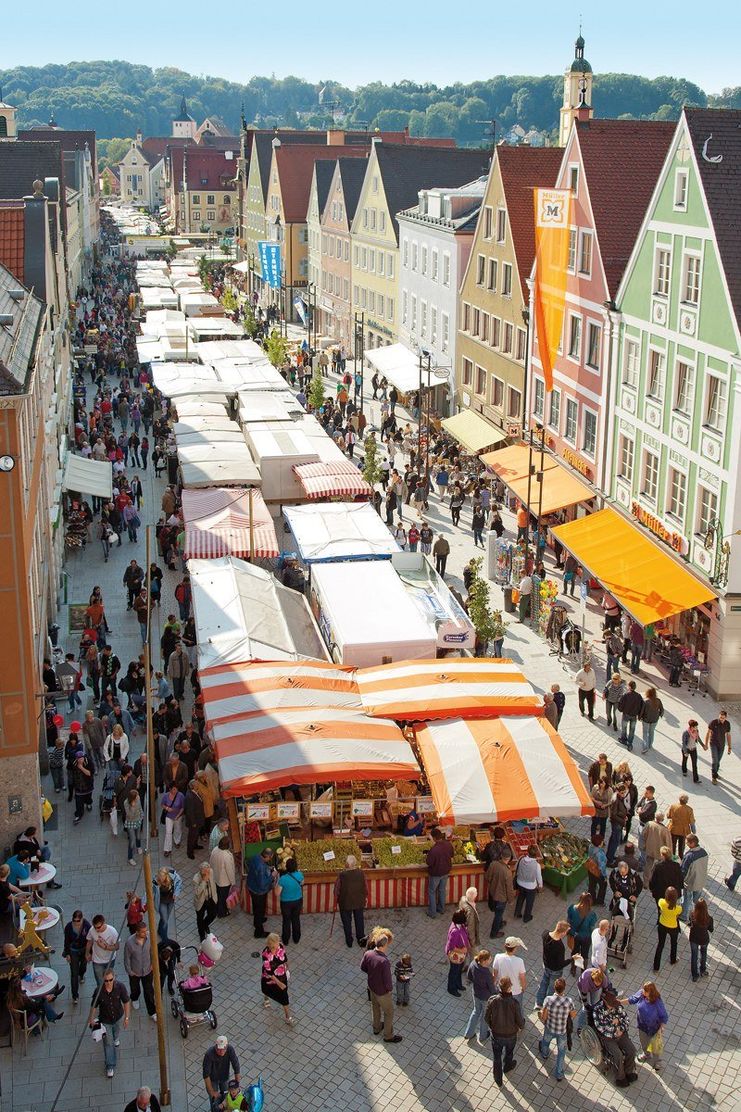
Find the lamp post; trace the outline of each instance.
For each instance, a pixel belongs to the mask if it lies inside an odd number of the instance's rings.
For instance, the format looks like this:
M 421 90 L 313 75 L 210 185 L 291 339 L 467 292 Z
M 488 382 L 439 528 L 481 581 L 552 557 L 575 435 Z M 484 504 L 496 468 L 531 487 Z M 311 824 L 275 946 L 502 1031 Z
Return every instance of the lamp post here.
M 420 348 L 419 357 L 418 423 L 417 450 L 417 464 L 420 470 L 420 476 L 424 475 L 424 481 L 428 482 L 429 450 L 429 409 L 431 390 L 430 384 L 431 366 L 431 351 Z M 423 380 L 423 368 L 427 374 L 427 401 L 425 455 L 425 467 L 423 473 L 421 468 L 422 460 L 422 451 L 421 447 L 422 433 L 422 421 L 424 405 Z
M 539 530 L 542 507 L 542 492 L 544 457 L 545 427 L 536 422 L 535 431 L 540 435 L 540 454 L 539 469 L 537 469 L 533 461 L 533 453 L 537 446 L 533 438 L 534 429 L 530 426 L 528 432 L 528 473 L 527 496 L 527 510 L 528 518 L 525 539 L 525 561 L 526 573 L 530 554 L 530 526 L 532 481 L 533 475 L 540 484 L 536 530 Z
M 364 349 L 365 345 L 364 334 L 364 319 L 365 313 L 362 311 L 354 314 L 353 332 L 354 344 L 354 369 L 356 375 L 360 370 L 360 390 L 359 405 L 361 414 L 363 410 L 364 394 Z

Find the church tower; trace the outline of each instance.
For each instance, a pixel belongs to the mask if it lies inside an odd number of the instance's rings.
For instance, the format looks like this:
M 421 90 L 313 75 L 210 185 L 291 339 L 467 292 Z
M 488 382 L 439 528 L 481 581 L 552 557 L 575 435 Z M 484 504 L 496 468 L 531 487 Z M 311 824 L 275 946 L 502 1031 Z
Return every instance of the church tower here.
M 1 88 L 0 90 L 0 140 L 11 139 L 15 139 L 17 135 L 16 114 L 17 108 L 4 101 Z
M 184 95 L 181 100 L 181 104 L 179 113 L 174 119 L 172 123 L 172 138 L 183 138 L 195 140 L 197 128 L 196 122 L 188 113 Z
M 559 147 L 565 146 L 569 136 L 573 120 L 577 118 L 582 119 L 592 118 L 594 114 L 592 103 L 592 89 L 593 75 L 591 66 L 584 56 L 585 41 L 580 32 L 575 44 L 575 56 L 570 68 L 566 70 L 564 77 L 564 85 L 563 104 L 560 110 Z

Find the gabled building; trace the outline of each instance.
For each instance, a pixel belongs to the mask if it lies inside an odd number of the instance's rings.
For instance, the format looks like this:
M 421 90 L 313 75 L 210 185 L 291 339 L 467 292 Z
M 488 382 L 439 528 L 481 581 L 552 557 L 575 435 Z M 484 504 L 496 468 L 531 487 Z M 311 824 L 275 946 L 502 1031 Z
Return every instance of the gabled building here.
M 238 137 L 232 133 L 222 119 L 219 116 L 213 115 L 205 119 L 196 132 L 195 138 L 197 142 L 202 142 L 205 136 L 229 138 L 238 143 Z
M 99 176 L 101 195 L 119 196 L 121 185 L 118 167 L 106 166 L 101 172 Z
M 334 165 L 332 178 L 320 222 L 319 292 L 316 300 L 322 334 L 336 340 L 348 353 L 352 353 L 354 335 L 351 302 L 351 286 L 352 278 L 350 229 L 355 213 L 365 175 L 366 164 L 363 160 L 339 158 Z
M 719 600 L 677 616 L 668 623 L 691 653 L 710 668 L 710 687 L 719 698 L 737 698 L 741 693 L 741 548 L 734 534 L 741 526 L 741 111 L 686 108 L 673 134 L 616 295 L 621 327 L 614 346 L 609 490 L 617 505 L 657 542 L 719 591 Z
M 308 263 L 307 274 L 308 280 L 318 291 L 321 281 L 321 221 L 337 162 L 318 160 L 314 165 L 307 209 L 307 255 Z
M 551 451 L 600 490 L 605 490 L 608 469 L 607 432 L 612 421 L 610 372 L 618 326 L 615 304 L 618 288 L 674 134 L 675 124 L 661 122 L 589 119 L 585 117 L 573 123 L 554 186 L 571 192 L 571 224 L 566 279 L 566 301 L 561 348 L 554 362 L 552 391 L 546 393 L 536 327 L 532 331 L 528 414 L 546 425 L 546 442 Z
M 220 233 L 234 227 L 237 218 L 236 189 L 237 159 L 238 151 L 211 149 L 195 145 L 168 146 L 165 158 L 165 202 L 170 223 L 176 233 L 185 234 L 207 230 Z
M 179 139 L 187 139 L 196 140 L 198 128 L 196 122 L 188 112 L 185 95 L 183 96 L 178 114 L 173 118 L 172 125 L 172 138 Z
M 563 153 L 560 149 L 501 145 L 496 147 L 467 265 L 460 286 L 456 356 L 456 400 L 458 410 L 474 410 L 502 431 L 522 429 L 524 417 L 527 333 L 523 311 L 527 309 L 529 297 L 528 282 L 535 252 L 533 189 L 554 186 Z
M 488 172 L 488 151 L 396 145 L 374 138 L 364 181 L 352 226 L 352 311 L 365 313 L 364 340 L 366 349 L 395 343 L 399 332 L 398 296 L 399 292 L 399 230 L 398 213 L 418 203 L 420 191 L 432 188 L 456 188 Z

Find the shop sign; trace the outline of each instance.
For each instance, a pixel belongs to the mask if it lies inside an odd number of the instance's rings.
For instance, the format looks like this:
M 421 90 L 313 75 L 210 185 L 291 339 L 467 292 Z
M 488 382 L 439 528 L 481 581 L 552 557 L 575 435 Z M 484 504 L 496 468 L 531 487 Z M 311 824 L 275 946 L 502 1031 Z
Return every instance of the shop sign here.
M 373 800 L 354 800 L 352 803 L 352 817 L 372 817 L 373 813 Z
M 592 477 L 591 470 L 585 461 L 575 452 L 568 448 L 563 448 L 562 454 L 563 459 L 573 468 L 585 477 L 591 481 Z
M 266 821 L 269 819 L 270 811 L 270 804 L 247 804 L 247 816 L 248 820 L 261 821 Z
M 435 809 L 433 798 L 430 796 L 425 797 L 416 797 L 416 809 L 419 814 L 427 814 L 434 813 Z
M 276 805 L 276 819 L 295 820 L 299 819 L 300 804 L 296 802 L 291 803 L 283 802 Z
M 660 519 L 646 511 L 640 504 L 634 501 L 632 505 L 632 514 L 638 521 L 678 553 L 682 553 L 684 546 L 684 539 L 681 534 L 668 530 Z
M 310 802 L 310 818 L 332 818 L 332 808 L 333 806 L 331 802 Z

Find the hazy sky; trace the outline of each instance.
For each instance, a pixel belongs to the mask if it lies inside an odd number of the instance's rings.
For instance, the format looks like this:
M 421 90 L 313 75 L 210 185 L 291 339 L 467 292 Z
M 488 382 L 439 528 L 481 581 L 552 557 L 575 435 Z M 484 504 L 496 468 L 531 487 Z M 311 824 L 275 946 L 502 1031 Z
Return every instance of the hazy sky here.
M 406 79 L 444 84 L 506 74 L 560 73 L 569 61 L 582 12 L 587 57 L 595 71 L 682 76 L 713 92 L 741 84 L 741 0 L 653 0 L 624 0 L 610 5 L 601 0 L 533 0 L 504 4 L 483 0 L 469 0 L 459 5 L 433 0 L 376 0 L 361 7 L 353 0 L 323 0 L 317 4 L 294 0 L 265 4 L 255 0 L 209 3 L 181 0 L 171 4 L 99 4 L 79 0 L 71 7 L 43 0 L 29 6 L 9 0 L 3 9 L 0 68 L 82 60 L 119 58 L 156 67 L 174 66 L 195 74 L 210 74 L 245 83 L 252 75 L 296 75 L 315 81 L 334 78 L 352 87 L 375 80 L 389 82 Z

